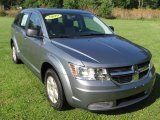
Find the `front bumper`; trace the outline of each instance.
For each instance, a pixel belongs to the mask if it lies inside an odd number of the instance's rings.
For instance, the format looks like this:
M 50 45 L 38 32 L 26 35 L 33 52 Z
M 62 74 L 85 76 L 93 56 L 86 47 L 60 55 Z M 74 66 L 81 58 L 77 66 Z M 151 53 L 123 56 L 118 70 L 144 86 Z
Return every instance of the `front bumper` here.
M 151 91 L 155 81 L 155 70 L 153 67 L 149 72 L 146 78 L 142 80 L 128 84 L 122 85 L 118 85 L 114 83 L 111 81 L 90 81 L 76 80 L 74 84 L 74 87 L 72 87 L 73 93 L 72 99 L 74 106 L 79 107 L 93 111 L 102 111 L 120 108 L 123 107 L 136 103 L 148 97 Z

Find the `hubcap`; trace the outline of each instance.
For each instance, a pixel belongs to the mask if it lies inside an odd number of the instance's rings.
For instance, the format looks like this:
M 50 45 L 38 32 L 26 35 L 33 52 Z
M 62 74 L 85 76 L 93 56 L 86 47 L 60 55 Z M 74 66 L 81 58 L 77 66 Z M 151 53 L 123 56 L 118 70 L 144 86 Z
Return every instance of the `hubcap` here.
M 14 46 L 13 45 L 12 52 L 12 56 L 14 61 L 16 61 L 17 57 L 16 59 L 16 50 Z
M 58 90 L 57 85 L 53 77 L 52 76 L 48 76 L 47 81 L 47 89 L 48 95 L 50 99 L 54 104 L 57 103 L 58 99 Z

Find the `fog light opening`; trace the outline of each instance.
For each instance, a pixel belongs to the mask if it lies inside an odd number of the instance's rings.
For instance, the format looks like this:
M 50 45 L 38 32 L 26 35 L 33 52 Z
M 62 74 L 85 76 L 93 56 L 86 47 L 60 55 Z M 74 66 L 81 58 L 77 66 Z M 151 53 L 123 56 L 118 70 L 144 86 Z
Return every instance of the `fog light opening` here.
M 88 107 L 89 110 L 102 110 L 112 108 L 114 105 L 115 107 L 115 102 L 114 101 L 110 101 L 108 102 L 101 102 L 90 104 Z

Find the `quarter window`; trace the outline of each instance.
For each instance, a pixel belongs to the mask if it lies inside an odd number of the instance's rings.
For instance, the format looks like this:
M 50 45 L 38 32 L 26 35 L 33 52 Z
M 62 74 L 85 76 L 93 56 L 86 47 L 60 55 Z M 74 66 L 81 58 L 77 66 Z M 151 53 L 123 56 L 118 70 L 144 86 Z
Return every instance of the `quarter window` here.
M 25 26 L 27 22 L 27 20 L 29 15 L 28 14 L 24 14 L 22 18 L 20 26 L 22 27 L 26 27 Z
M 15 24 L 23 29 L 25 29 L 26 24 L 29 16 L 29 13 L 20 13 L 15 20 L 14 23 Z

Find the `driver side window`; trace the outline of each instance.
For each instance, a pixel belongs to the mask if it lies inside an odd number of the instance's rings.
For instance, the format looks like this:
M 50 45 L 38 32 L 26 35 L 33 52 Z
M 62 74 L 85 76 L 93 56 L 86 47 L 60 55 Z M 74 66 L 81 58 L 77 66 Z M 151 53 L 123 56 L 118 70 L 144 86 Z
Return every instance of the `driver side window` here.
M 37 36 L 42 36 L 41 25 L 40 19 L 38 15 L 34 13 L 32 13 L 29 20 L 28 29 L 37 30 Z

